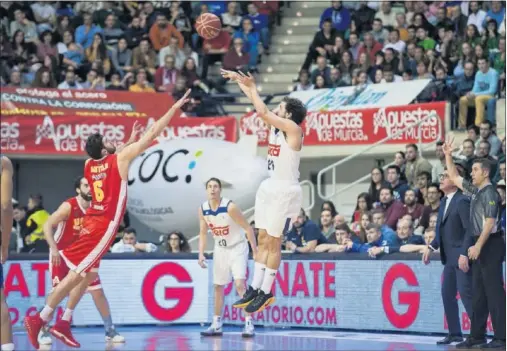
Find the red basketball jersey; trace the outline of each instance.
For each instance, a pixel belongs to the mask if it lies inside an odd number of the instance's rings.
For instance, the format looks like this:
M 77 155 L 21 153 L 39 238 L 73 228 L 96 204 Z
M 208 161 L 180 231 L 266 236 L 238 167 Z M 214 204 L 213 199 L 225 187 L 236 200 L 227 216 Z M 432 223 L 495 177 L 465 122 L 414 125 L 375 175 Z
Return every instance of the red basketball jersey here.
M 62 250 L 66 248 L 75 241 L 78 237 L 80 233 L 82 225 L 82 221 L 85 214 L 85 210 L 81 207 L 76 197 L 74 197 L 64 201 L 70 204 L 71 208 L 70 214 L 66 221 L 60 222 L 54 234 L 54 238 L 57 244 L 58 250 Z
M 86 213 L 87 216 L 102 216 L 109 220 L 116 222 L 120 222 L 124 214 L 127 195 L 127 182 L 121 179 L 118 167 L 116 154 L 112 154 L 104 157 L 98 160 L 91 159 L 85 164 L 84 175 L 89 184 L 92 197 L 91 204 Z

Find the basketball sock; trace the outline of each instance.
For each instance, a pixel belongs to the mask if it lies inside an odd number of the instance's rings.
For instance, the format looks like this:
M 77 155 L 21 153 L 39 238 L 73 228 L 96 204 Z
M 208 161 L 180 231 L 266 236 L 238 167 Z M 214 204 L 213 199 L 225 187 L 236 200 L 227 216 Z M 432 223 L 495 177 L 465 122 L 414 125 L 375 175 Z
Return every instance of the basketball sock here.
M 266 268 L 265 264 L 255 262 L 254 267 L 254 272 L 251 285 L 254 290 L 258 290 L 261 286 L 264 278 Z
M 112 318 L 110 314 L 109 316 L 105 317 L 103 317 L 104 327 L 106 332 L 110 330 L 110 329 L 114 327 L 112 320 Z
M 216 327 L 221 327 L 222 323 L 221 318 L 221 316 L 216 315 L 214 316 L 213 317 L 213 325 Z
M 43 321 L 47 322 L 51 320 L 51 316 L 54 310 L 54 309 L 47 305 L 46 304 L 40 313 L 40 317 Z
M 265 267 L 265 271 L 264 278 L 262 283 L 261 290 L 266 294 L 267 294 L 271 293 L 271 289 L 273 284 L 276 277 L 277 270 Z
M 7 343 L 9 344 L 5 344 L 1 345 L 0 350 L 3 351 L 13 351 L 15 350 L 15 346 L 14 343 Z
M 70 322 L 72 317 L 73 310 L 67 308 L 64 312 L 63 317 L 62 315 L 62 320 Z

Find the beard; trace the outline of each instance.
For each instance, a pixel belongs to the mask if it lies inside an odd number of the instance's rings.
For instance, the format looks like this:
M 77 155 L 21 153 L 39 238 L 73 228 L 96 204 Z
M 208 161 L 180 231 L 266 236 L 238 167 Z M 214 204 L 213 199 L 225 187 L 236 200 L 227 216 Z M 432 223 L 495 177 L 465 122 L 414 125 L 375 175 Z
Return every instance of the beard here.
M 81 192 L 80 193 L 81 198 L 88 202 L 92 200 L 92 198 L 91 193 L 85 194 Z
M 411 207 L 415 205 L 415 200 L 411 200 L 413 201 L 405 201 L 405 205 Z

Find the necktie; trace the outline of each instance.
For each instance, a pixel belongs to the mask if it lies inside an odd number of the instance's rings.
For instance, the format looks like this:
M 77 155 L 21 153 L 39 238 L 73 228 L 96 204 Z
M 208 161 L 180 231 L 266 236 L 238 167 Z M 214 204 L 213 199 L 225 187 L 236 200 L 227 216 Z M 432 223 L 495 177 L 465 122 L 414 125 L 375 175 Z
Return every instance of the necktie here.
M 448 197 L 446 196 L 442 199 L 444 199 L 444 209 L 443 216 L 444 218 L 447 211 L 447 207 Z

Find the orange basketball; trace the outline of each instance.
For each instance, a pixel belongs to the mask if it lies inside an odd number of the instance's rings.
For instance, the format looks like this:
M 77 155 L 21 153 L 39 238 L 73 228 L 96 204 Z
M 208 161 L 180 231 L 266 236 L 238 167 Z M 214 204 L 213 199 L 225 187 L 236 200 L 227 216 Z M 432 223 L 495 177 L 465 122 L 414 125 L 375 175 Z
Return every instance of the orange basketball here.
M 220 19 L 215 15 L 211 13 L 204 13 L 198 17 L 196 21 L 195 26 L 197 32 L 202 38 L 207 39 L 212 39 L 218 36 L 220 32 L 222 27 Z

